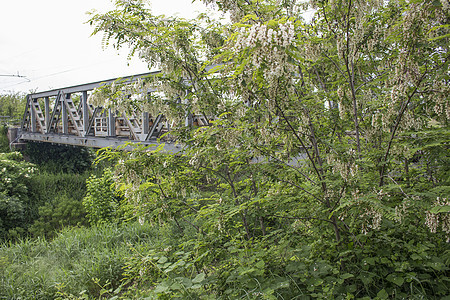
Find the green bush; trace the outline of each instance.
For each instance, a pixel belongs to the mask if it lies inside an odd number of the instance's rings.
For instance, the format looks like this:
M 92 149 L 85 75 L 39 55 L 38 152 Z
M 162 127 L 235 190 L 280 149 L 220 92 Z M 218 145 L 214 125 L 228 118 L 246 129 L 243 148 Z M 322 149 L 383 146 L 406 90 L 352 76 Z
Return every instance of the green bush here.
M 88 172 L 82 174 L 62 173 L 56 173 L 56 174 L 43 171 L 38 173 L 40 175 L 35 177 L 30 184 L 30 190 L 33 194 L 33 199 L 41 206 L 51 201 L 62 194 L 66 194 L 71 198 L 76 199 L 81 201 L 85 195 L 86 191 L 86 181 L 90 175 Z
M 55 174 L 42 172 L 32 180 L 30 188 L 34 202 L 34 223 L 28 230 L 35 236 L 45 236 L 50 237 L 54 236 L 56 232 L 67 226 L 82 226 L 87 225 L 84 208 L 82 204 L 82 200 L 86 192 L 86 183 L 89 173 L 79 174 L 69 174 L 65 173 Z
M 58 195 L 52 202 L 49 202 L 39 207 L 39 217 L 28 230 L 34 236 L 43 236 L 52 237 L 60 230 L 65 227 L 72 226 L 82 226 L 87 225 L 84 208 L 80 200 L 72 198 L 66 194 Z
M 100 178 L 95 175 L 91 175 L 87 181 L 87 192 L 86 196 L 83 200 L 83 204 L 87 214 L 90 224 L 95 225 L 106 223 L 119 223 L 123 221 L 134 219 L 128 208 L 128 205 L 115 189 L 113 175 L 110 169 L 106 169 Z
M 150 224 L 128 223 L 120 226 L 109 224 L 87 228 L 67 228 L 50 241 L 45 239 L 23 240 L 13 244 L 0 245 L 0 298 L 43 299 L 75 299 L 79 297 L 133 299 L 149 297 L 163 299 L 177 298 L 182 299 L 293 299 L 297 298 L 368 299 L 440 299 L 449 293 L 447 272 L 450 259 L 446 243 L 437 236 L 431 238 L 422 230 L 417 231 L 415 227 L 383 225 L 383 230 L 356 237 L 365 247 L 348 244 L 345 251 L 341 249 L 342 245 L 332 244 L 325 240 L 311 240 L 307 236 L 297 237 L 286 231 L 280 231 L 264 238 L 247 241 L 241 236 L 229 236 L 223 240 L 217 236 L 199 233 L 190 223 L 195 220 L 187 220 L 179 223 Z
M 64 226 L 86 224 L 85 213 L 82 203 L 86 190 L 86 180 L 90 174 L 52 174 L 44 172 L 38 172 L 34 165 L 24 161 L 22 155 L 16 151 L 11 153 L 0 153 L 0 239 L 12 239 L 28 234 L 52 236 L 55 231 L 59 230 Z
M 10 239 L 15 238 L 26 232 L 28 226 L 33 218 L 33 200 L 29 188 L 31 182 L 35 172 L 35 168 L 33 164 L 25 162 L 21 154 L 16 151 L 11 153 L 0 153 L 0 239 Z

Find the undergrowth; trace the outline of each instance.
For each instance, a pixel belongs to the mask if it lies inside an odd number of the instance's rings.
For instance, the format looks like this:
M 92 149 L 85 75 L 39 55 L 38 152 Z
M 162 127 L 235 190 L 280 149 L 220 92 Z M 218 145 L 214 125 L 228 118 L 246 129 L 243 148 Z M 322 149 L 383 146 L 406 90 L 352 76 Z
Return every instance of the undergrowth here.
M 160 235 L 156 228 L 149 225 L 131 224 L 123 227 L 111 226 L 84 228 L 74 228 L 68 229 L 59 234 L 51 241 L 44 238 L 40 238 L 32 240 L 26 239 L 16 243 L 3 243 L 0 248 L 0 299 L 54 299 L 59 295 L 76 295 L 85 294 L 96 298 L 100 296 L 100 292 L 105 285 L 116 288 L 121 284 L 123 278 L 123 271 L 127 258 L 133 255 L 133 247 L 144 244 L 156 247 L 162 242 Z
M 411 228 L 391 229 L 358 237 L 365 247 L 346 245 L 346 250 L 322 240 L 310 241 L 307 236 L 294 238 L 282 232 L 262 239 L 247 241 L 240 235 L 218 240 L 214 236 L 201 234 L 188 223 L 142 224 L 135 222 L 121 225 L 103 225 L 98 227 L 65 229 L 52 240 L 41 238 L 0 245 L 0 299 L 202 299 L 386 299 L 444 299 L 449 292 L 447 271 L 450 255 L 445 243 L 437 238 L 431 239 L 425 238 Z M 406 243 L 399 235 L 402 231 L 411 241 Z M 421 241 L 413 237 L 417 233 Z

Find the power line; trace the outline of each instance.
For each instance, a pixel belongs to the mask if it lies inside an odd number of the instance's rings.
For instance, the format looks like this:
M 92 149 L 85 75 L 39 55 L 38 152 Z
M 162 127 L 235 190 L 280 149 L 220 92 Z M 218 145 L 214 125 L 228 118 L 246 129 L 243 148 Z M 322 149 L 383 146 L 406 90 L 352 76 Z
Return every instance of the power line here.
M 17 74 L 18 75 L 4 74 L 0 74 L 0 77 L 14 77 L 23 78 L 27 80 L 28 82 L 32 81 L 29 79 L 25 76 Z

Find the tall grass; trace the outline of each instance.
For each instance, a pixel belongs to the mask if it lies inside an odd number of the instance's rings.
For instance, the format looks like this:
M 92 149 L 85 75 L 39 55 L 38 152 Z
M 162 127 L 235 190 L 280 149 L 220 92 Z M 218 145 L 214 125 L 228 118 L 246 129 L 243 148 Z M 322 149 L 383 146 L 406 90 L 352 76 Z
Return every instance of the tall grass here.
M 99 297 L 102 286 L 114 288 L 118 287 L 123 277 L 123 269 L 126 258 L 132 255 L 132 248 L 144 244 L 156 247 L 163 241 L 158 230 L 147 224 L 129 224 L 121 227 L 111 225 L 109 226 L 86 228 L 71 228 L 60 233 L 51 241 L 41 238 L 33 240 L 25 239 L 15 243 L 5 243 L 0 246 L 0 299 L 55 299 L 58 292 L 70 295 L 78 295 L 83 292 L 95 298 Z

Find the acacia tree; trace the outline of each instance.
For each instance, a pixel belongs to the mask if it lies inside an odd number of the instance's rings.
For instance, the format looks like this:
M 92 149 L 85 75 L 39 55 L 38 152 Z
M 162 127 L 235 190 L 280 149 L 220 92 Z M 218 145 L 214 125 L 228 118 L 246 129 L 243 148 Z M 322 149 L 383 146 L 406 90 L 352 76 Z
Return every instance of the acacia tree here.
M 228 147 L 238 147 L 254 156 L 270 158 L 273 165 L 294 170 L 298 176 L 284 181 L 307 194 L 315 204 L 314 210 L 325 207 L 324 216 L 334 229 L 336 241 L 340 241 L 342 229 L 348 230 L 344 216 L 356 206 L 355 219 L 363 215 L 374 222 L 362 224 L 364 232 L 370 227 L 377 229 L 383 216 L 400 217 L 392 212 L 394 208 L 405 203 L 389 200 L 391 187 L 406 200 L 418 195 L 405 194 L 399 181 L 410 180 L 411 168 L 418 173 L 426 163 L 431 179 L 437 177 L 432 173 L 445 171 L 446 165 L 434 165 L 443 157 L 423 157 L 424 149 L 417 147 L 424 132 L 438 138 L 433 147 L 445 149 L 449 110 L 448 105 L 448 10 L 445 3 L 413 1 L 312 1 L 310 5 L 316 13 L 310 22 L 303 21 L 300 12 L 305 5 L 286 1 L 204 1 L 230 14 L 232 25 L 222 25 L 203 16 L 197 22 L 152 15 L 141 1 L 117 1 L 118 10 L 102 15 L 94 15 L 90 22 L 96 26 L 94 33 L 104 31 L 107 40 L 114 39 L 117 47 L 127 44 L 152 67 L 159 67 L 162 73 L 150 82 L 164 93 L 164 97 L 152 97 L 151 101 L 144 100 L 152 112 L 163 113 L 183 124 L 187 113 L 194 112 L 245 126 L 219 124 L 183 137 L 205 135 L 204 130 L 210 130 L 226 138 Z M 193 156 L 201 156 L 202 149 L 191 143 Z M 217 153 L 205 155 L 211 163 L 222 152 L 217 146 Z M 305 158 L 294 167 L 289 164 L 290 159 L 301 156 Z M 164 100 L 184 97 L 184 102 Z
M 396 225 L 405 237 L 426 224 L 433 233 L 439 227 L 448 241 L 450 231 L 447 196 L 449 191 L 448 135 L 449 53 L 449 10 L 447 1 L 358 1 L 346 0 L 298 2 L 294 1 L 206 0 L 202 1 L 229 15 L 229 23 L 224 25 L 203 15 L 194 21 L 152 15 L 141 1 L 117 1 L 118 10 L 102 15 L 94 15 L 91 20 L 96 32 L 105 32 L 107 40 L 114 40 L 116 48 L 126 44 L 152 67 L 161 68 L 161 74 L 152 78 L 139 91 L 153 87 L 163 92 L 164 96 L 116 98 L 113 104 L 119 109 L 128 107 L 132 99 L 140 99 L 153 114 L 163 113 L 181 126 L 192 113 L 200 114 L 210 121 L 209 126 L 198 128 L 180 126 L 172 131 L 186 147 L 181 173 L 156 170 L 143 180 L 160 190 L 151 194 L 163 199 L 177 199 L 174 207 L 162 201 L 160 206 L 179 213 L 182 206 L 209 227 L 224 230 L 229 235 L 236 234 L 247 240 L 279 234 L 280 224 L 289 224 L 288 240 L 299 234 L 343 249 L 352 245 L 362 247 L 371 241 L 366 237 L 372 234 L 385 243 L 388 239 L 376 233 Z M 133 195 L 142 195 L 142 181 L 134 167 L 126 169 L 126 159 L 121 164 L 121 180 Z M 191 194 L 212 190 L 214 195 L 200 201 Z M 309 6 L 313 12 L 312 20 L 306 22 L 301 14 Z M 404 278 L 390 277 L 390 281 L 402 286 Z M 203 183 L 196 185 L 189 177 Z M 184 180 L 173 180 L 180 174 Z M 134 163 L 137 154 L 130 154 Z

